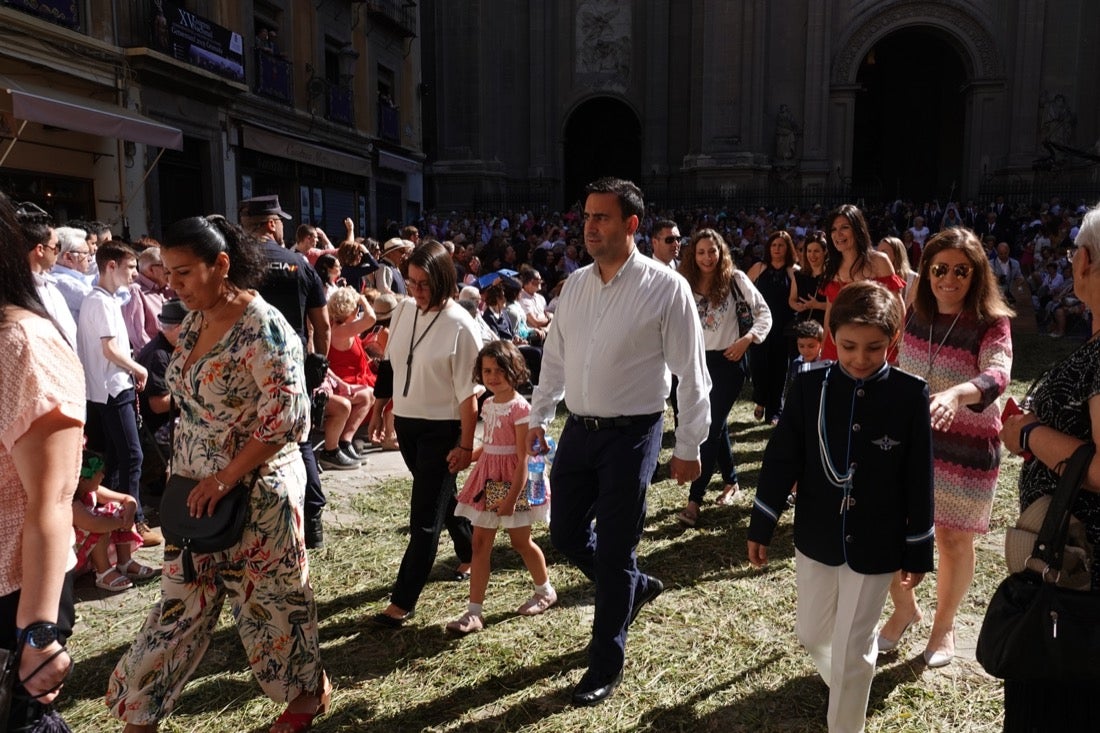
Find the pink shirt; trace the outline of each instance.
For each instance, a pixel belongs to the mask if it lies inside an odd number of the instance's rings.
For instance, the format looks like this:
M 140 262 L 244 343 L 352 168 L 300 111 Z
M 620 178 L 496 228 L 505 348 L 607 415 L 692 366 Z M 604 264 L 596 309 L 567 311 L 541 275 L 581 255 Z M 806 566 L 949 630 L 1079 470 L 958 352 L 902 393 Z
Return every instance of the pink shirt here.
M 3 315 L 5 322 L 0 325 L 0 504 L 5 508 L 0 514 L 0 597 L 22 587 L 22 530 L 27 508 L 27 493 L 19 477 L 10 450 L 37 419 L 57 409 L 67 416 L 83 423 L 85 416 L 85 393 L 82 367 L 73 349 L 67 345 L 54 325 L 49 321 L 24 311 L 8 308 Z M 78 459 L 71 468 L 72 482 L 66 504 L 71 501 L 80 468 Z M 70 554 L 66 569 L 73 569 L 77 559 L 71 549 L 75 537 L 70 526 Z

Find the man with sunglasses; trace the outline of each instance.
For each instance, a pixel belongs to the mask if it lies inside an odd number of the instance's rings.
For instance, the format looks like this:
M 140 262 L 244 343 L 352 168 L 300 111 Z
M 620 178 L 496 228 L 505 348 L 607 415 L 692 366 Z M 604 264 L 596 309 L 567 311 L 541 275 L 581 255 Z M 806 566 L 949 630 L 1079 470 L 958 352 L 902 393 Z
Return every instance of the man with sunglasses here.
M 681 242 L 681 236 L 676 222 L 665 219 L 657 221 L 654 225 L 651 241 L 653 253 L 653 258 L 676 270 L 679 266 L 679 253 Z
M 38 294 L 48 314 L 52 317 L 70 346 L 76 347 L 76 323 L 69 309 L 64 296 L 58 288 L 50 271 L 58 261 L 59 246 L 56 232 L 51 225 L 52 221 L 48 213 L 33 203 L 25 202 L 18 205 L 16 213 L 28 250 L 27 257 Z

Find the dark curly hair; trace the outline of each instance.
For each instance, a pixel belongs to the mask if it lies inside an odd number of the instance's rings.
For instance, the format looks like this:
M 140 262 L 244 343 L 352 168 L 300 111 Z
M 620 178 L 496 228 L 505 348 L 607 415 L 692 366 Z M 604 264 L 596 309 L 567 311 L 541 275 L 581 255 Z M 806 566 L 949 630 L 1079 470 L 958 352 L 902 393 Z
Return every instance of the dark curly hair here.
M 515 389 L 529 381 L 529 374 L 525 361 L 519 350 L 511 341 L 497 340 L 489 343 L 480 350 L 474 366 L 473 373 L 474 380 L 479 384 L 483 384 L 481 372 L 482 358 L 492 358 L 503 371 L 508 382 Z

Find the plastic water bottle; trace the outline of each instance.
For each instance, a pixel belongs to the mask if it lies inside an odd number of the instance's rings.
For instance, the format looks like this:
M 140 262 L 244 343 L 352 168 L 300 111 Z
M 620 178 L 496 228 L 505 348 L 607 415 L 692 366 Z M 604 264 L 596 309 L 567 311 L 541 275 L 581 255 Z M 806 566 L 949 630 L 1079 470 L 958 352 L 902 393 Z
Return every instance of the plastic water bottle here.
M 526 489 L 528 503 L 533 506 L 545 505 L 546 499 L 546 468 L 550 459 L 556 452 L 556 445 L 552 438 L 547 438 L 548 449 L 546 453 L 528 456 L 528 479 Z

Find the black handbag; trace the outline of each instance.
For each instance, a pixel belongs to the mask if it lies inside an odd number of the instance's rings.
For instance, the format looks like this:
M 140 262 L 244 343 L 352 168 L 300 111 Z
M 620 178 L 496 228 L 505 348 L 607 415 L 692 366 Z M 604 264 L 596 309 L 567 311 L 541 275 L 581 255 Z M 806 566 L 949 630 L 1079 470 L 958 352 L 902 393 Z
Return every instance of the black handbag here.
M 14 651 L 0 648 L 0 724 L 6 726 L 9 717 L 17 674 L 18 656 Z
M 740 289 L 735 280 L 731 282 L 734 298 L 734 307 L 739 329 L 739 334 L 743 336 L 747 335 L 754 325 L 754 316 L 751 309 L 751 305 L 746 301 Z
M 217 552 L 227 550 L 240 541 L 249 515 L 249 497 L 259 475 L 258 468 L 248 486 L 241 482 L 229 489 L 215 507 L 213 515 L 191 516 L 187 503 L 188 496 L 199 480 L 174 474 L 169 477 L 161 501 L 161 528 L 167 543 L 180 548 L 184 582 L 194 582 L 195 572 L 192 554 Z
M 1001 679 L 1089 682 L 1100 680 L 1100 593 L 1062 588 L 1057 583 L 1062 567 L 1071 509 L 1095 452 L 1094 444 L 1086 443 L 1076 450 L 1066 464 L 1025 570 L 1011 575 L 999 585 L 987 608 L 976 647 L 976 658 L 988 673 Z

